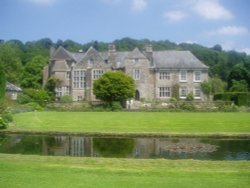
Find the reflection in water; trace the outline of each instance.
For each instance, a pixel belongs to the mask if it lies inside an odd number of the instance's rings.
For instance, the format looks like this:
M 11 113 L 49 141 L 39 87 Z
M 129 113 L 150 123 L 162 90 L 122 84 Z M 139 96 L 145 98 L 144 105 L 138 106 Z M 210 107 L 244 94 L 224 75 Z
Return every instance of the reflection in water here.
M 250 139 L 235 139 L 195 138 L 104 138 L 77 136 L 60 136 L 32 135 L 10 134 L 8 135 L 0 135 L 0 153 L 9 153 L 32 154 L 44 155 L 67 156 L 104 157 L 143 158 L 157 158 L 180 159 L 220 160 L 250 160 Z

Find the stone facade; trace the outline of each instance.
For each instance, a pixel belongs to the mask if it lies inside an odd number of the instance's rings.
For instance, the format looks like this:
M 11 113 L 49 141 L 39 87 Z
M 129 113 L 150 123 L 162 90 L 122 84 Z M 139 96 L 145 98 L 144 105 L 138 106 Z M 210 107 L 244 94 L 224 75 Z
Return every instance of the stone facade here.
M 59 97 L 66 95 L 72 96 L 73 101 L 79 101 L 84 100 L 91 101 L 95 101 L 96 99 L 93 93 L 93 82 L 106 72 L 119 70 L 123 71 L 135 79 L 136 87 L 135 100 L 144 100 L 151 101 L 156 99 L 159 100 L 168 100 L 172 97 L 174 97 L 174 87 L 177 86 L 178 90 L 178 94 L 181 99 L 185 99 L 188 94 L 192 92 L 196 100 L 204 100 L 206 95 L 203 95 L 200 86 L 201 82 L 208 79 L 208 67 L 201 62 L 189 51 L 153 51 L 152 46 L 150 45 L 146 46 L 144 51 L 140 51 L 137 47 L 132 51 L 120 52 L 116 51 L 115 46 L 110 43 L 108 52 L 99 52 L 92 47 L 91 47 L 85 52 L 73 53 L 68 51 L 62 47 L 52 51 L 49 64 L 44 69 L 44 85 L 49 77 L 53 76 L 58 78 L 61 82 L 60 85 L 56 89 L 56 95 Z

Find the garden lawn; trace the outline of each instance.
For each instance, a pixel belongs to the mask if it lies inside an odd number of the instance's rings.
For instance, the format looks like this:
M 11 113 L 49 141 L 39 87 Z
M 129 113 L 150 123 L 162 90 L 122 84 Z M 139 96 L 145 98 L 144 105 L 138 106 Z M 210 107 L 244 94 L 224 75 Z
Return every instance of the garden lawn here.
M 176 113 L 172 112 L 30 112 L 28 113 L 20 113 L 14 115 L 14 126 L 9 126 L 8 131 L 27 131 L 56 132 L 83 132 L 114 133 L 160 133 L 207 134 L 218 134 L 222 133 L 229 134 L 239 134 L 243 133 L 250 134 L 250 113 L 198 113 L 186 112 L 188 113 L 180 112 Z
M 55 187 L 66 188 L 71 187 L 75 188 L 79 187 L 90 188 L 88 187 L 99 188 L 118 188 L 127 188 L 131 187 L 136 188 L 168 187 L 203 188 L 232 188 L 247 188 L 250 184 L 250 163 L 246 161 L 207 161 L 185 160 L 167 160 L 163 159 L 151 160 L 125 159 L 91 158 L 61 157 L 33 156 L 0 154 L 0 185 L 4 188 L 10 187 L 21 188 L 44 188 Z

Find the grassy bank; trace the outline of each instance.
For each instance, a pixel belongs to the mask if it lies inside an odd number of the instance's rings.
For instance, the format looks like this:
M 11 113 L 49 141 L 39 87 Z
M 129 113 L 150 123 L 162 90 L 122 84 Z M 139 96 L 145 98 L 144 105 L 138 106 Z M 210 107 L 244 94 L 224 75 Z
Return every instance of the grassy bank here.
M 29 113 L 25 113 L 15 114 L 14 119 L 14 126 L 10 126 L 7 130 L 14 131 L 25 131 L 58 132 L 90 132 L 113 133 L 168 133 L 201 134 L 225 134 L 250 133 L 250 113 L 189 113 L 145 112 L 31 112 Z
M 250 181 L 250 163 L 246 161 L 241 161 L 237 162 L 231 161 L 206 161 L 184 160 L 179 161 L 171 160 L 145 160 L 123 159 L 85 158 L 34 156 L 10 155 L 0 154 L 0 181 L 1 187 L 37 187 L 93 187 L 97 188 L 112 187 L 145 187 L 180 187 L 191 188 L 199 187 L 208 188 L 215 187 L 228 187 L 240 188 L 249 187 Z

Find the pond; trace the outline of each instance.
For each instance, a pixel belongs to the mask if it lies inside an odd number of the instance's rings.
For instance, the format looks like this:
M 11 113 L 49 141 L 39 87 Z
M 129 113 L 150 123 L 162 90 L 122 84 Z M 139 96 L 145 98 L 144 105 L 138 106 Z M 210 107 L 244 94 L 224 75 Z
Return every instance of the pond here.
M 0 136 L 0 153 L 21 154 L 52 155 L 50 156 L 68 156 L 91 157 L 107 157 L 124 158 L 153 159 L 157 158 L 176 159 L 187 159 L 210 160 L 250 160 L 250 138 L 230 138 L 198 137 L 194 138 L 186 137 L 162 137 L 158 138 L 144 137 L 123 137 L 119 138 L 113 137 L 93 137 L 74 135 L 38 135 L 16 134 L 2 134 Z

